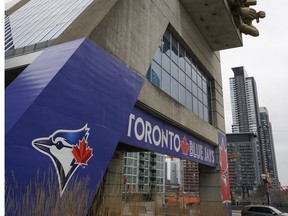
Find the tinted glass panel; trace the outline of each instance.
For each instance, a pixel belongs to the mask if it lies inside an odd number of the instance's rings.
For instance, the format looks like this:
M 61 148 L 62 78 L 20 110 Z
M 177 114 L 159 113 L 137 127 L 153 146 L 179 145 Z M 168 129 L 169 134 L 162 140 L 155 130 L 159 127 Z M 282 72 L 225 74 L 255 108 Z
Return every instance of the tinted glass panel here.
M 190 64 L 186 61 L 185 62 L 185 73 L 191 78 L 192 75 L 191 72 L 192 69 Z
M 198 87 L 197 89 L 199 89 L 197 91 L 198 99 L 201 103 L 202 101 L 202 96 L 203 96 L 201 88 Z
M 204 106 L 204 112 L 203 110 L 204 114 L 203 112 L 204 116 L 204 120 L 208 122 L 209 120 L 209 115 L 208 108 Z
M 193 102 L 192 100 L 193 104 L 193 112 L 197 114 L 198 114 L 198 102 L 197 98 L 193 96 Z
M 184 87 L 185 85 L 185 74 L 180 68 L 179 73 L 179 79 L 180 85 L 181 83 Z
M 210 100 L 210 82 L 192 58 L 188 51 L 184 49 L 177 39 L 168 31 L 166 31 L 160 44 L 162 45 L 163 51 L 159 46 L 154 55 L 150 70 L 148 72 L 147 77 L 151 82 L 185 106 L 207 122 L 211 123 L 210 112 L 211 103 Z
M 171 62 L 171 73 L 172 77 L 174 77 L 178 82 L 178 69 L 177 65 L 173 62 Z
M 186 81 L 185 79 L 186 83 L 186 87 L 188 91 L 192 92 L 192 81 L 186 74 Z
M 155 54 L 153 58 L 157 63 L 161 65 L 161 51 L 159 47 L 158 46 Z
M 196 84 L 197 82 L 197 74 L 195 68 L 194 70 L 192 66 L 192 79 Z
M 74 20 L 79 14 L 83 12 L 88 5 L 93 1 L 91 0 L 84 0 L 80 1 L 76 0 L 56 0 L 52 1 L 34 0 L 30 0 L 24 5 L 9 16 L 5 17 L 5 21 L 8 25 L 5 25 L 5 41 L 14 41 L 6 46 L 5 47 L 5 51 L 12 49 L 20 48 L 26 46 L 54 39 L 58 37 Z
M 207 95 L 207 85 L 205 79 L 204 81 L 205 77 L 202 81 L 202 85 L 203 93 L 204 91 Z M 203 77 L 202 76 L 202 78 L 203 78 Z
M 202 87 L 202 79 L 200 74 L 198 72 L 197 75 L 197 84 L 201 89 Z
M 170 95 L 170 91 L 171 87 L 170 83 L 171 77 L 164 69 L 162 72 L 162 80 L 163 80 L 162 84 L 162 88 L 166 93 Z
M 190 92 L 186 90 L 186 105 L 188 109 L 192 111 L 192 96 L 191 92 Z
M 174 99 L 178 100 L 178 86 L 179 88 L 178 82 L 174 79 L 172 77 L 171 82 L 172 80 L 171 85 L 171 95 Z
M 163 53 L 162 56 L 162 66 L 169 74 L 170 72 L 170 64 L 171 62 L 169 58 L 166 54 Z
M 199 100 L 198 105 L 198 113 L 199 111 L 198 115 L 202 118 L 204 118 L 203 111 L 203 105 Z
M 178 63 L 178 43 L 176 39 L 175 40 L 174 36 L 172 36 L 172 47 L 171 58 L 177 65 Z
M 185 55 L 185 51 L 180 45 L 179 48 L 179 66 L 184 72 L 185 70 L 185 58 L 184 60 Z
M 158 87 L 160 87 L 161 81 L 161 68 L 157 63 L 153 61 L 152 65 L 151 66 L 151 72 L 150 79 L 153 84 Z
M 180 85 L 179 88 L 179 102 L 183 104 L 184 106 L 185 104 L 185 96 L 186 98 L 185 94 L 185 90 L 184 86 Z
M 204 92 L 203 94 L 203 103 L 207 108 L 208 106 L 208 97 Z
M 197 93 L 197 89 L 198 89 L 196 84 L 193 82 L 192 83 L 192 91 L 193 95 L 197 96 L 198 94 Z
M 168 40 L 164 37 L 163 40 L 163 53 L 168 54 L 166 55 L 170 56 L 170 41 Z

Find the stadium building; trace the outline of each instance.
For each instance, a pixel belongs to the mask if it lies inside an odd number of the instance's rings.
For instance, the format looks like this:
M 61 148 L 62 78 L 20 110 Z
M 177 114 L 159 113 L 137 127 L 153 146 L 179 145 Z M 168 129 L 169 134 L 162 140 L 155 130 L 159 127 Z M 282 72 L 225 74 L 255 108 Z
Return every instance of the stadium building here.
M 5 169 L 7 186 L 13 187 L 15 181 L 20 185 L 26 185 L 38 175 L 43 176 L 50 167 L 57 177 L 59 196 L 63 198 L 69 194 L 74 181 L 88 177 L 87 187 L 92 195 L 84 209 L 87 213 L 103 187 L 114 196 L 122 196 L 123 178 L 123 156 L 125 152 L 146 151 L 155 152 L 197 162 L 199 167 L 199 190 L 201 215 L 226 215 L 229 211 L 230 192 L 228 175 L 221 71 L 219 50 L 242 46 L 242 33 L 257 36 L 259 31 L 251 24 L 254 19 L 264 16 L 260 12 L 251 17 L 246 13 L 257 1 L 227 0 L 214 1 L 180 0 L 171 1 L 161 0 L 49 0 L 23 0 L 5 11 L 5 141 Z M 106 212 L 115 211 L 112 205 L 107 205 Z M 157 169 L 149 171 L 157 173 Z

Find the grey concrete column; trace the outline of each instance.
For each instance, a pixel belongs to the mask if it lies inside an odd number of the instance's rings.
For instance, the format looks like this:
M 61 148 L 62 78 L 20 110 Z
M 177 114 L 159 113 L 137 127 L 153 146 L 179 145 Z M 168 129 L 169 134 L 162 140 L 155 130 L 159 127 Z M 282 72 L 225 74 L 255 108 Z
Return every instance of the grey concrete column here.
M 99 187 L 98 193 L 94 201 L 91 211 L 90 215 L 117 215 L 117 216 L 121 215 L 122 207 L 122 202 L 123 180 L 123 174 L 124 152 L 116 150 L 110 162 L 106 173 Z
M 219 169 L 199 164 L 199 177 L 200 209 L 200 215 L 203 216 L 226 216 L 227 214 L 227 210 L 226 205 L 222 203 L 221 192 L 221 186 Z

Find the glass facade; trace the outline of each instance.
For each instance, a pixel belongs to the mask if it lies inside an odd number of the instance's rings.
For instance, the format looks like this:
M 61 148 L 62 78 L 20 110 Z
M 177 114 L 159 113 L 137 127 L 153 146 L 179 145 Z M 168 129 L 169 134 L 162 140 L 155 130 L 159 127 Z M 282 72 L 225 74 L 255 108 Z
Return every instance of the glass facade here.
M 207 122 L 211 123 L 210 111 L 211 107 L 210 102 L 210 81 L 204 74 L 197 63 L 193 59 L 189 53 L 179 41 L 174 36 L 170 31 L 166 30 L 166 31 L 159 45 L 153 58 L 152 63 L 148 71 L 147 76 L 151 83 L 165 92 Z
M 230 79 L 231 104 L 232 108 L 232 117 L 233 121 L 232 130 L 233 133 L 246 132 L 252 132 L 257 133 L 258 128 L 259 124 L 259 109 L 257 92 L 257 88 L 255 80 L 253 77 L 249 77 L 244 67 L 237 67 L 232 69 L 234 73 L 234 77 Z
M 132 192 L 148 193 L 152 191 L 155 192 L 164 192 L 164 183 L 165 185 L 164 178 L 165 174 L 164 172 L 165 156 L 162 154 L 151 152 L 127 152 L 125 155 L 125 160 L 123 173 L 127 181 L 125 189 L 125 192 L 134 191 Z
M 275 186 L 279 186 L 279 181 L 277 167 L 275 152 L 273 137 L 272 126 L 269 119 L 268 109 L 264 107 L 260 107 L 260 131 L 262 140 L 264 158 L 265 166 L 266 167 L 272 181 L 272 185 Z
M 261 183 L 260 180 L 260 174 L 259 157 L 257 148 L 258 144 L 257 145 L 258 140 L 254 133 L 234 133 L 230 134 L 226 134 L 227 140 L 227 152 L 229 168 L 229 175 L 231 187 L 232 197 L 244 197 L 252 193 L 258 188 Z
M 5 17 L 5 51 L 9 50 L 23 47 L 46 41 L 57 38 L 92 1 L 93 0 L 30 0 L 26 4 L 10 15 Z

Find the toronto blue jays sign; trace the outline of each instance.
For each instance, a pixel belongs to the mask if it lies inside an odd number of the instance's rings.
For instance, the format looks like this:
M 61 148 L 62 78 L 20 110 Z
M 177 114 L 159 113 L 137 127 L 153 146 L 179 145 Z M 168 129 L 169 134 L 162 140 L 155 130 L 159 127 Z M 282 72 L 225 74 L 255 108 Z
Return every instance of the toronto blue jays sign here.
M 130 145 L 136 146 L 142 148 L 188 160 L 196 161 L 196 162 L 204 164 L 215 167 L 216 166 L 215 157 L 215 151 L 214 147 L 207 143 L 175 127 L 156 117 L 151 115 L 136 107 L 135 107 L 132 112 L 129 116 L 129 120 L 126 129 L 126 131 L 122 134 L 121 141 Z
M 64 196 L 73 179 L 83 179 L 89 177 L 87 188 L 93 194 L 87 206 L 91 205 L 99 184 L 110 162 L 122 134 L 128 122 L 130 114 L 135 104 L 144 80 L 117 60 L 87 39 L 80 39 L 48 48 L 23 71 L 5 90 L 5 182 L 8 188 L 13 188 L 15 183 L 20 187 L 28 186 L 34 180 L 36 175 L 40 172 L 39 178 L 50 172 L 51 167 L 58 177 L 60 196 Z
M 134 106 L 144 81 L 143 79 L 87 39 L 81 39 L 48 48 L 13 81 L 5 90 L 5 175 L 7 187 L 12 187 L 16 180 L 18 185 L 26 185 L 34 179 L 37 173 L 48 173 L 48 169 L 52 166 L 58 178 L 60 197 L 66 192 L 73 177 L 89 177 L 88 189 L 95 193 L 119 142 L 145 149 L 197 162 L 215 167 L 215 152 L 214 147 L 190 134 L 175 127 L 158 118 L 147 113 Z M 89 201 L 91 205 L 95 195 Z

